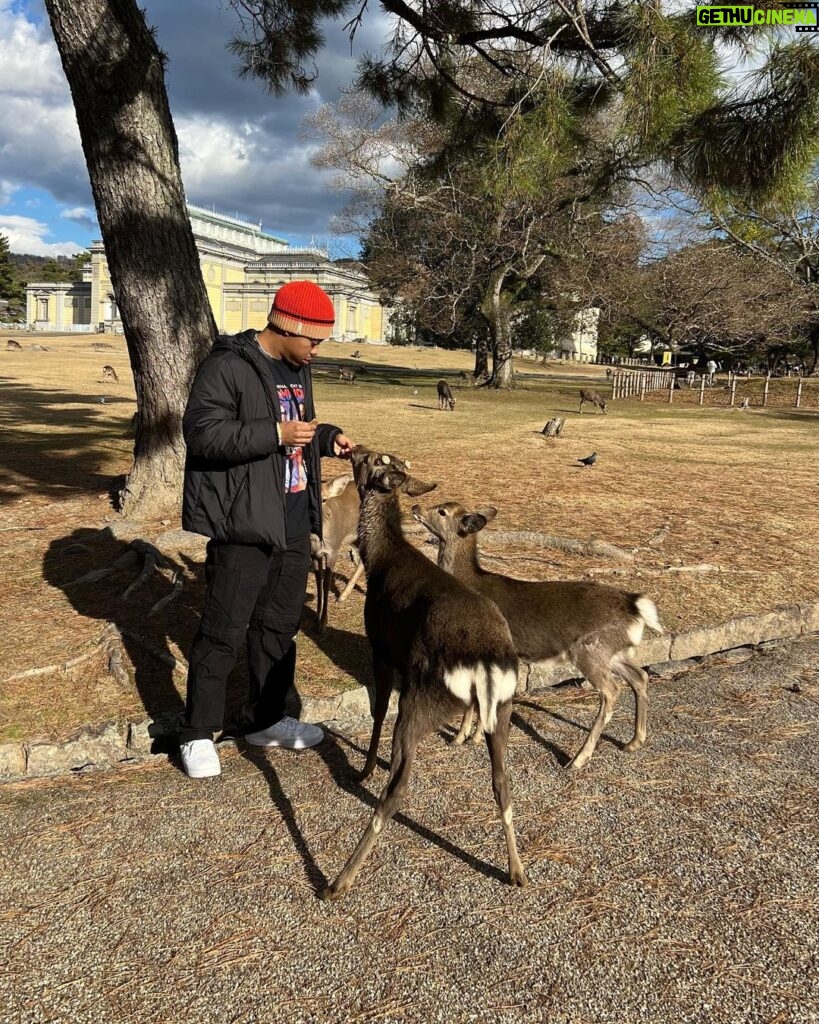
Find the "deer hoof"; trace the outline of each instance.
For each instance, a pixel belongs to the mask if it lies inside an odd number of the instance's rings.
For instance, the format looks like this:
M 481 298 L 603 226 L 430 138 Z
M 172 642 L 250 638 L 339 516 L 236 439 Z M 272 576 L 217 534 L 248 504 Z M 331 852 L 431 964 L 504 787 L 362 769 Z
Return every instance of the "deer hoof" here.
M 319 891 L 318 896 L 319 900 L 333 902 L 341 898 L 342 893 L 335 890 L 333 886 L 331 885 L 325 887 Z
M 510 885 L 522 888 L 527 886 L 528 882 L 524 871 L 521 867 L 517 869 L 513 869 L 510 873 Z

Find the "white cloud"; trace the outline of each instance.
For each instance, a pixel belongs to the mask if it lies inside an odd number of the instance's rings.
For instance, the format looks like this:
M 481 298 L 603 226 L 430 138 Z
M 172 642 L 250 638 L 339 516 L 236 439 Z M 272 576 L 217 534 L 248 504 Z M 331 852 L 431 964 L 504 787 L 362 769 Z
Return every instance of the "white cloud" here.
M 18 190 L 19 186 L 12 182 L 0 178 L 0 205 L 2 205 L 9 202 L 14 192 Z
M 90 231 L 94 229 L 97 225 L 96 213 L 93 210 L 83 206 L 77 206 L 61 211 L 60 217 L 74 222 Z
M 33 218 L 17 215 L 9 215 L 5 216 L 0 213 L 0 233 L 8 237 L 10 252 L 42 256 L 72 255 L 85 249 L 82 245 L 73 241 L 48 242 L 44 238 L 52 233 L 46 224 Z

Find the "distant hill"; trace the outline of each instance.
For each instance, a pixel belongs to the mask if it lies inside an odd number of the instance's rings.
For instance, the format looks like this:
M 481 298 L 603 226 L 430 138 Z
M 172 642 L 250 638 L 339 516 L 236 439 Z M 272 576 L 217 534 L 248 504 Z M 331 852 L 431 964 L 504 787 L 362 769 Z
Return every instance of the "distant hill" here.
M 9 258 L 14 270 L 15 279 L 24 286 L 29 282 L 65 282 L 82 280 L 83 266 L 90 261 L 90 254 L 82 253 L 72 256 L 49 257 L 26 254 L 9 253 Z

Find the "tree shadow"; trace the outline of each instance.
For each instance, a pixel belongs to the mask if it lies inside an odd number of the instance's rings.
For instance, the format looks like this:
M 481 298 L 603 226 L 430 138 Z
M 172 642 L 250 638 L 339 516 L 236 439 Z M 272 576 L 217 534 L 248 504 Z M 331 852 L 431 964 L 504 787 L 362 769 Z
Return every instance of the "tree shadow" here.
M 154 615 L 149 613 L 156 602 L 172 593 L 172 585 L 166 577 L 155 573 L 129 595 L 125 591 L 137 578 L 142 567 L 141 557 L 128 542 L 115 536 L 109 528 L 101 530 L 78 528 L 67 535 L 52 541 L 43 559 L 43 576 L 47 583 L 63 592 L 78 615 L 101 622 L 101 633 L 110 622 L 122 638 L 122 645 L 133 667 L 133 682 L 146 713 L 153 720 L 159 719 L 172 726 L 183 709 L 184 676 L 173 665 L 174 655 L 171 645 L 186 657 L 198 624 L 204 589 L 203 567 L 192 561 L 185 566 L 164 555 L 185 582 L 181 595 Z M 101 579 L 82 578 L 93 572 L 107 567 L 112 570 Z
M 101 384 L 99 397 L 105 399 L 104 403 L 94 404 L 94 397 L 54 388 L 37 388 L 4 379 L 3 384 L 3 402 L 0 408 L 0 469 L 6 469 L 16 477 L 14 495 L 21 489 L 49 496 L 60 496 L 107 491 L 113 477 L 98 472 L 99 463 L 110 456 L 111 439 L 126 438 L 128 426 L 135 407 L 133 399 L 123 395 L 113 395 Z M 0 484 L 0 499 L 11 496 L 8 487 Z M 22 429 L 19 424 L 37 425 L 42 430 Z M 59 443 L 55 444 L 55 431 L 59 431 Z

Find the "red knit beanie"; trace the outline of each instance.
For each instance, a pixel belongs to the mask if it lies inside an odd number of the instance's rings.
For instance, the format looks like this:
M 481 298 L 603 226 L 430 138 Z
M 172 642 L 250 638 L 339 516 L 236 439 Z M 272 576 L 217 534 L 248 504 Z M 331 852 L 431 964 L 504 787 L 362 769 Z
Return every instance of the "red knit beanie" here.
M 332 301 L 323 289 L 311 281 L 292 281 L 282 286 L 276 294 L 268 319 L 272 326 L 282 331 L 303 336 L 318 341 L 324 340 L 331 335 L 335 319 L 335 313 Z

